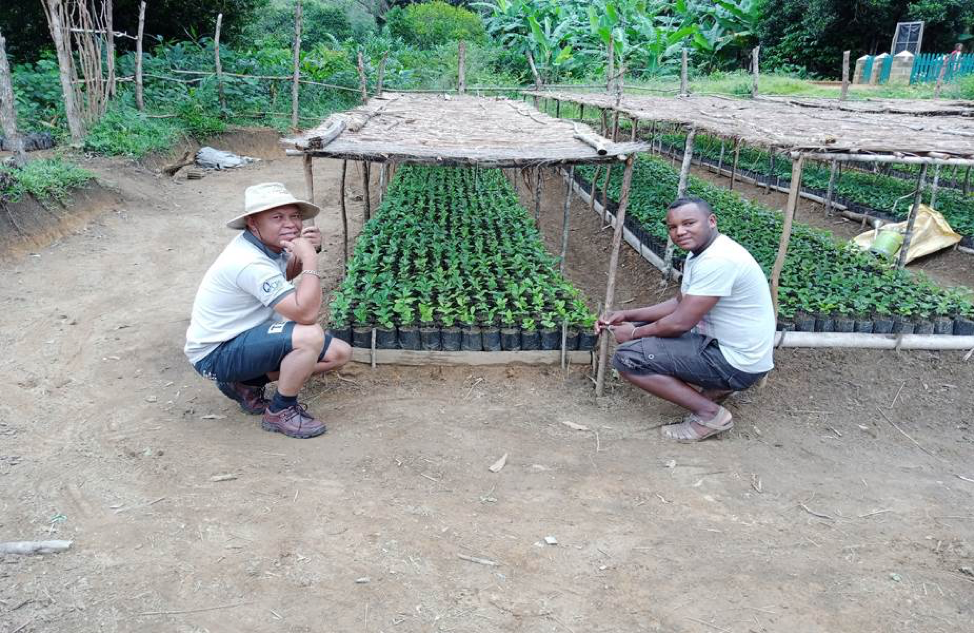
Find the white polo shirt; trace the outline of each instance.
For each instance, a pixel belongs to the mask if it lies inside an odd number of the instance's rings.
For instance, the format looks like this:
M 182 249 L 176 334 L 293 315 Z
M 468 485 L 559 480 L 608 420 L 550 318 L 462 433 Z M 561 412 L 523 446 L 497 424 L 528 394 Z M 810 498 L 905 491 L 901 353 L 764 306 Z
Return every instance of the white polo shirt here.
M 205 274 L 194 300 L 191 322 L 187 330 L 184 352 L 194 366 L 222 343 L 275 317 L 274 307 L 296 289 L 286 278 L 288 256 L 285 252 L 275 253 L 248 230 L 244 230 L 231 241 Z
M 741 371 L 752 373 L 768 372 L 773 368 L 773 345 L 776 326 L 769 285 L 760 266 L 748 251 L 729 237 L 720 234 L 700 256 L 688 255 L 684 265 L 681 289 L 682 295 L 709 296 L 719 297 L 718 301 L 696 326 L 696 332 L 717 340 L 720 350 L 729 364 Z

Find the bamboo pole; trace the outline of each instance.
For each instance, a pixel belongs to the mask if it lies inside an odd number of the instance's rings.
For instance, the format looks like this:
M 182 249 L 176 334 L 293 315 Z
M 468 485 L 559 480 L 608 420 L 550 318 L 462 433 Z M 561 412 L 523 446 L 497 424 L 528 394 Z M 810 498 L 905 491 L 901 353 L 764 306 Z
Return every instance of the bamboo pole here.
M 570 217 L 570 209 L 574 187 L 574 174 L 575 166 L 573 165 L 569 168 L 568 175 L 568 179 L 565 197 L 563 216 L 563 225 L 561 251 L 559 261 L 559 272 L 564 274 L 566 257 L 567 253 L 570 229 L 569 225 Z
M 69 36 L 66 30 L 69 26 L 69 20 L 66 7 L 63 0 L 43 0 L 48 23 L 55 45 L 59 66 L 59 75 L 70 135 L 73 143 L 80 143 L 84 136 L 84 127 L 81 120 L 73 86 L 72 80 L 75 75 Z
M 917 181 L 917 186 L 912 207 L 909 216 L 903 242 L 901 246 L 896 268 L 905 268 L 908 253 L 913 237 L 913 232 L 916 218 L 921 204 L 927 169 L 927 165 L 921 165 Z
M 295 19 L 293 49 L 293 65 L 291 121 L 292 128 L 297 129 L 298 125 L 299 96 L 300 64 L 301 37 L 302 29 L 302 0 L 297 0 L 295 7 Z
M 26 155 L 22 138 L 18 131 L 17 124 L 17 116 L 12 85 L 12 76 L 5 49 L 5 39 L 0 31 L 0 124 L 8 145 L 14 156 L 14 162 L 22 164 L 26 162 Z
M 689 179 L 692 161 L 694 140 L 696 132 L 695 127 L 690 127 L 687 133 L 677 191 L 677 199 L 685 197 Z M 671 278 L 673 270 L 673 259 L 675 246 L 671 238 L 668 235 L 664 259 L 664 273 L 660 282 L 661 287 L 666 285 Z
M 778 290 L 781 272 L 784 265 L 790 240 L 795 212 L 799 197 L 805 157 L 801 155 L 794 161 L 793 166 L 788 200 L 786 206 L 780 242 L 775 262 L 773 266 L 770 283 L 770 288 L 775 317 L 777 320 L 778 310 Z
M 936 209 L 936 202 L 938 191 L 941 166 L 937 164 L 934 168 L 934 175 L 931 190 L 931 194 L 929 206 L 933 209 Z
M 367 81 L 365 71 L 363 54 L 361 50 L 358 51 L 357 68 L 360 81 L 360 87 L 362 102 L 364 104 L 368 102 Z
M 848 95 L 849 86 L 850 64 L 850 51 L 844 51 L 842 65 L 842 85 L 840 97 L 840 100 L 846 100 Z
M 752 51 L 752 70 L 753 80 L 751 92 L 752 99 L 753 98 L 757 97 L 759 84 L 759 60 L 760 46 L 756 46 Z
M 219 13 L 217 18 L 215 32 L 214 43 L 215 71 L 217 80 L 218 98 L 222 112 L 226 110 L 226 104 L 222 71 L 222 67 L 220 53 L 220 37 L 222 24 L 223 14 Z M 297 126 L 292 123 L 295 128 Z
M 348 261 L 348 223 L 346 205 L 346 180 L 348 161 L 343 159 L 342 166 L 339 197 L 342 226 L 343 250 L 343 277 Z
M 143 80 L 143 42 L 146 2 L 144 0 L 140 3 L 139 16 L 138 33 L 136 43 L 135 72 L 136 100 L 136 104 L 139 111 L 144 111 Z
M 388 50 L 383 55 L 378 68 L 377 82 L 376 91 L 376 95 L 381 97 L 383 93 L 384 71 L 388 55 Z
M 362 161 L 363 189 L 364 219 L 367 223 L 371 218 L 371 204 L 370 187 L 371 163 L 367 161 Z
M 542 168 L 540 165 L 535 168 L 536 173 L 535 192 L 534 190 L 535 215 L 536 225 L 540 230 L 541 224 L 540 220 L 541 204 L 541 199 L 543 183 L 543 175 Z
M 680 96 L 689 96 L 688 77 L 688 52 L 685 45 L 682 50 L 681 69 L 681 73 Z
M 115 35 L 113 27 L 113 4 L 112 0 L 103 0 L 104 19 L 106 35 L 106 70 L 108 86 L 108 96 L 113 98 L 116 94 L 116 65 L 115 42 Z
M 838 169 L 838 162 L 832 161 L 830 165 L 830 174 L 826 196 L 825 205 L 825 210 L 826 216 L 831 217 L 833 213 L 834 193 Z
M 614 304 L 615 284 L 626 211 L 629 199 L 634 160 L 634 156 L 630 156 L 626 159 L 619 205 L 616 215 L 616 224 L 614 229 L 612 247 L 610 256 L 604 308 L 605 314 L 610 313 Z M 600 398 L 604 393 L 604 386 L 606 366 L 608 358 L 608 331 L 603 331 L 600 337 L 596 383 L 596 395 Z
M 458 45 L 458 94 L 463 95 L 466 91 L 466 82 L 465 78 L 466 70 L 466 45 L 465 41 L 461 40 Z

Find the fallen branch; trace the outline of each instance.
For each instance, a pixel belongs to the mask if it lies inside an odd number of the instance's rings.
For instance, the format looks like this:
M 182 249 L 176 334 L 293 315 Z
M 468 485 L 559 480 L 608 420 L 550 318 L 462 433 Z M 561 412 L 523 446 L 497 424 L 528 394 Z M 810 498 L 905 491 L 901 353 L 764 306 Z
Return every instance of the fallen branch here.
M 62 552 L 68 550 L 72 545 L 73 541 L 63 540 L 49 540 L 47 541 L 17 541 L 0 543 L 0 554 L 27 555 L 46 554 Z
M 932 457 L 939 459 L 938 457 L 926 449 L 890 419 L 883 410 L 877 407 L 877 409 L 885 420 L 890 424 L 905 437 L 913 443 L 919 449 Z
M 802 502 L 799 502 L 798 505 L 802 509 L 813 516 L 824 519 L 835 521 L 836 519 L 826 514 L 816 512 L 812 510 Z
M 499 563 L 488 559 L 476 557 L 469 556 L 462 554 L 458 554 L 458 558 L 466 561 L 488 566 L 498 566 Z
M 138 613 L 137 616 L 173 615 L 190 614 L 205 612 L 209 611 L 226 609 L 252 604 L 249 602 L 242 602 L 232 604 L 208 607 L 196 609 L 184 610 L 174 610 L 164 611 L 144 612 Z
M 191 165 L 195 163 L 195 156 L 191 150 L 190 151 L 186 151 L 180 160 L 172 164 L 166 166 L 161 169 L 161 173 L 172 178 L 181 168 Z M 189 157 L 193 155 L 193 159 Z

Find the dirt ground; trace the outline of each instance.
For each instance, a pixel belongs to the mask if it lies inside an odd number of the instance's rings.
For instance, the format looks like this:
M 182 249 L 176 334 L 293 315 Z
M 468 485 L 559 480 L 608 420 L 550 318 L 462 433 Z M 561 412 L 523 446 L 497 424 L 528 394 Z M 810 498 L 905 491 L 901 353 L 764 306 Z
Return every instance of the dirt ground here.
M 302 441 L 267 433 L 191 370 L 181 351 L 192 300 L 201 275 L 232 235 L 221 223 L 240 205 L 245 185 L 275 179 L 303 192 L 300 161 L 278 155 L 272 138 L 239 135 L 224 138 L 222 147 L 264 156 L 257 165 L 192 181 L 157 178 L 149 167 L 100 158 L 87 164 L 115 194 L 86 224 L 46 247 L 0 264 L 0 377 L 8 386 L 0 405 L 0 540 L 73 539 L 69 552 L 39 557 L 0 556 L 0 633 L 71 632 L 581 632 L 974 631 L 974 364 L 959 353 L 780 350 L 767 387 L 747 393 L 731 405 L 737 425 L 725 440 L 680 446 L 661 440 L 656 427 L 678 419 L 680 411 L 615 381 L 597 402 L 585 367 L 461 369 L 352 366 L 307 388 L 302 397 L 330 426 L 325 437 Z M 610 236 L 586 207 L 573 205 L 568 276 L 595 301 L 603 297 Z M 315 182 L 326 207 L 318 222 L 327 238 L 321 266 L 328 289 L 337 283 L 341 255 L 335 165 L 320 161 Z M 654 301 L 660 277 L 626 248 L 617 297 L 630 305 Z M 550 248 L 559 240 L 564 183 L 548 179 L 543 223 Z M 506 452 L 508 464 L 496 475 L 487 468 Z

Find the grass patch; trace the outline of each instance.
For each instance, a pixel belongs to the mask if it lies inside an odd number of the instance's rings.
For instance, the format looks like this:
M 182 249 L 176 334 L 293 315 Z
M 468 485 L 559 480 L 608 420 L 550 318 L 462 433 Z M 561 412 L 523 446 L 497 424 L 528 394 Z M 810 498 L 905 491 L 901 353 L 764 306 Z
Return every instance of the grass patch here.
M 17 202 L 27 193 L 39 199 L 54 199 L 60 201 L 65 200 L 72 190 L 81 187 L 95 178 L 94 174 L 60 158 L 33 160 L 21 168 L 0 167 L 0 174 L 8 177 L 0 179 L 4 183 L 0 191 L 0 199 Z
M 184 133 L 184 128 L 175 119 L 161 118 L 150 118 L 134 109 L 120 107 L 110 111 L 89 130 L 84 142 L 85 150 L 106 155 L 120 155 L 134 157 L 140 157 L 155 151 L 165 151 L 172 147 Z

